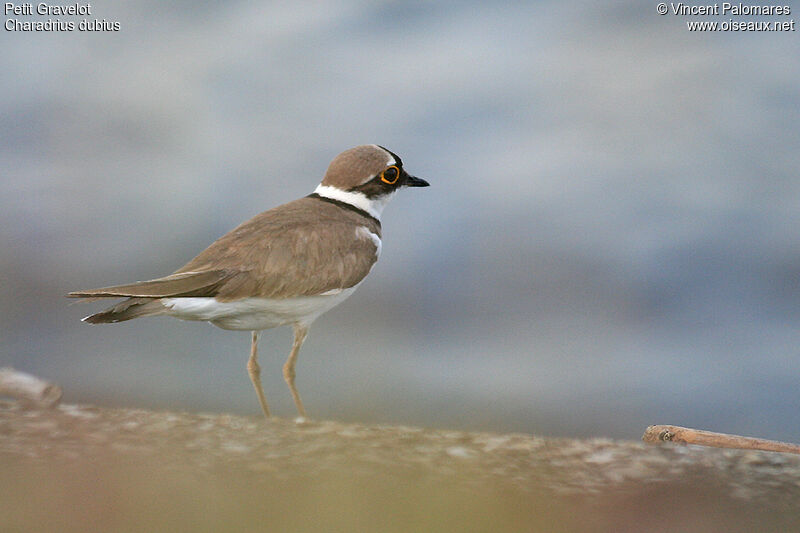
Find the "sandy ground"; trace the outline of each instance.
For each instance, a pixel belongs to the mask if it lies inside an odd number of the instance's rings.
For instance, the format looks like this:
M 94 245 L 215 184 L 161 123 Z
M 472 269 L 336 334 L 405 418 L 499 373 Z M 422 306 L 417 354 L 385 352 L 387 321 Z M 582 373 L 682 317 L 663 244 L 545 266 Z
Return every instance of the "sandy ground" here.
M 0 530 L 5 531 L 642 531 L 787 531 L 800 529 L 800 456 L 767 452 L 724 450 L 667 444 L 658 446 L 603 439 L 550 439 L 520 434 L 490 434 L 391 426 L 370 426 L 323 421 L 264 420 L 260 418 L 62 405 L 52 409 L 30 409 L 8 400 L 0 403 Z

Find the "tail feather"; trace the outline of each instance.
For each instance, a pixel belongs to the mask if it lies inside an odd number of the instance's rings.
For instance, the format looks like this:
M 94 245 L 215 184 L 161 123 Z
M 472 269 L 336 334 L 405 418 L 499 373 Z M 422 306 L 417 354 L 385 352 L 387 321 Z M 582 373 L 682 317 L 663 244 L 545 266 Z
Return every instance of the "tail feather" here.
M 93 324 L 104 323 L 113 323 L 125 321 L 141 317 L 163 314 L 166 310 L 158 299 L 146 298 L 130 298 L 101 312 L 93 314 L 82 319 L 85 322 Z

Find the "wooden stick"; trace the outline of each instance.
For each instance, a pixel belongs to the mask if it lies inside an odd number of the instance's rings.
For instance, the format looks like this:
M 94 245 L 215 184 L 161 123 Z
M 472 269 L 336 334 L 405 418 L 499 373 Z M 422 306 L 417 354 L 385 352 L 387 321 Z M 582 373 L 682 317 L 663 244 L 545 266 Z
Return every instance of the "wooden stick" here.
M 693 429 L 668 425 L 654 425 L 647 428 L 641 438 L 644 442 L 653 444 L 663 442 L 672 442 L 684 444 L 692 444 L 715 447 L 771 451 L 800 454 L 800 445 L 749 437 Z
M 60 402 L 62 395 L 62 391 L 59 386 L 40 379 L 32 375 L 14 370 L 13 368 L 0 368 L 0 396 L 9 396 L 14 397 L 24 402 L 40 407 L 53 407 Z

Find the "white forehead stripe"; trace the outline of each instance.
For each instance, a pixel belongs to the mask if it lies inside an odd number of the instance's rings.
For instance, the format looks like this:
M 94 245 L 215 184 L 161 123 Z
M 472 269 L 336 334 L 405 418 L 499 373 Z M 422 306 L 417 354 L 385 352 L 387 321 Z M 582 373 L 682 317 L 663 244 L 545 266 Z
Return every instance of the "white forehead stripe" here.
M 386 165 L 388 167 L 396 164 L 395 158 L 384 149 L 377 145 L 373 144 L 372 146 L 373 146 L 378 149 L 385 152 L 387 154 L 388 158 Z

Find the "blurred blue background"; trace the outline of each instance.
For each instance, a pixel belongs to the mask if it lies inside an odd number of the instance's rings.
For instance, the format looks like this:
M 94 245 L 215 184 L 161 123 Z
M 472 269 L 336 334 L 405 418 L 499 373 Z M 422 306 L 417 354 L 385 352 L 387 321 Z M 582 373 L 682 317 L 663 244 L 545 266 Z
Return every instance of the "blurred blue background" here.
M 648 424 L 667 423 L 800 442 L 800 120 L 800 46 L 796 33 L 688 33 L 684 17 L 656 15 L 655 2 L 369 2 L 341 0 L 320 5 L 240 2 L 92 2 L 93 18 L 120 21 L 120 32 L 0 33 L 0 281 L 0 362 L 56 381 L 65 388 L 65 402 L 260 414 L 246 373 L 250 335 L 162 317 L 91 327 L 78 321 L 104 304 L 73 304 L 63 297 L 67 291 L 154 278 L 178 268 L 216 238 L 255 213 L 312 192 L 334 155 L 359 143 L 380 143 L 401 155 L 408 171 L 431 181 L 431 188 L 406 190 L 385 209 L 382 259 L 353 298 L 317 320 L 298 360 L 298 385 L 311 417 L 550 435 L 638 438 Z M 266 394 L 278 416 L 296 415 L 279 370 L 292 344 L 290 327 L 264 332 L 261 357 Z

